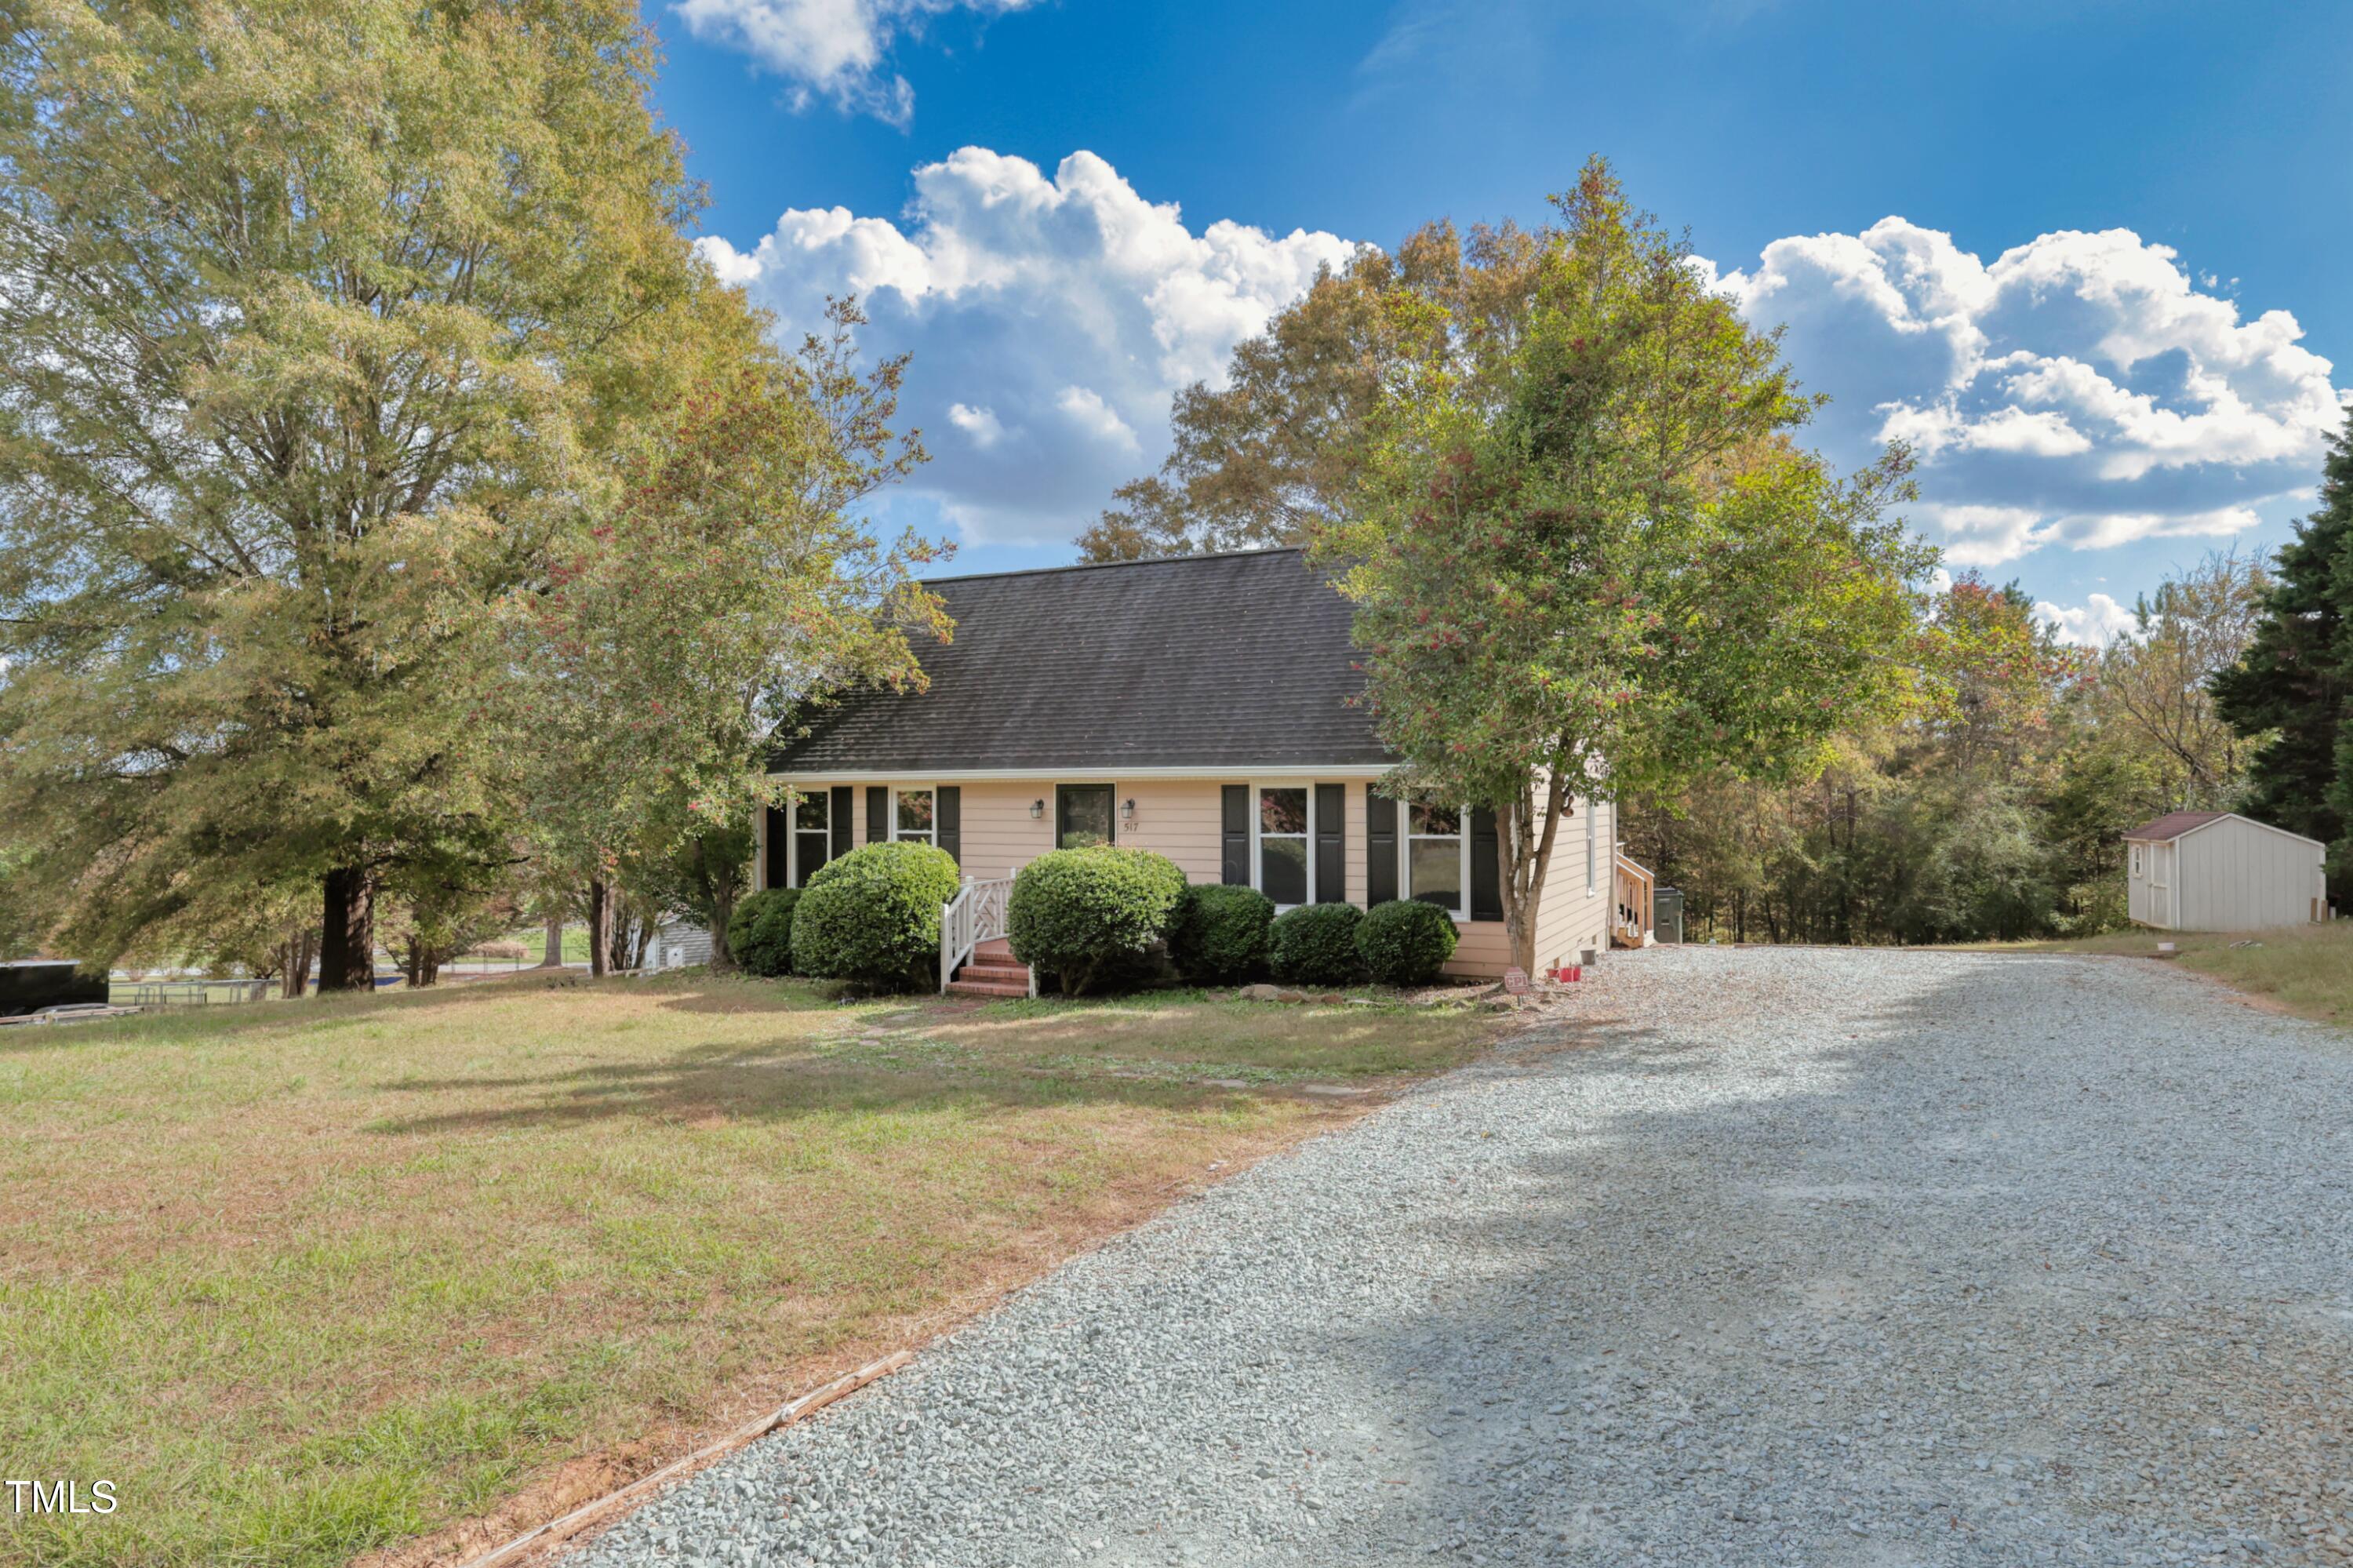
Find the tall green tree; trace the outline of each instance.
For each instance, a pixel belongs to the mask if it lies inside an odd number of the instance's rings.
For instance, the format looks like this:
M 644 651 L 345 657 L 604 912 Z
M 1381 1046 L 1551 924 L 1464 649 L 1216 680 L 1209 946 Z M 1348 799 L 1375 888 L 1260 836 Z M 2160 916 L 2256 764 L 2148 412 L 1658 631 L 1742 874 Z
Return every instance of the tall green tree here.
M 2271 734 L 2249 761 L 2247 810 L 2258 818 L 2330 844 L 2329 875 L 2338 885 L 2353 874 L 2353 409 L 2348 409 L 2346 428 L 2332 439 L 2324 469 L 2318 507 L 2297 525 L 2295 537 L 2278 553 L 2275 580 L 2264 599 L 2263 617 L 2242 662 L 2213 678 L 2216 712 L 2243 737 Z
M 756 812 L 781 799 L 765 768 L 765 740 L 809 699 L 853 683 L 920 684 L 908 632 L 944 636 L 949 629 L 939 603 L 911 575 L 935 549 L 910 534 L 886 547 L 850 515 L 855 505 L 923 460 L 919 436 L 892 430 L 903 360 L 860 371 L 850 334 L 863 318 L 847 302 L 835 306 L 831 329 L 789 357 L 769 348 L 764 333 L 691 387 L 628 461 L 618 504 L 571 543 L 545 588 L 519 597 L 516 694 L 531 734 L 534 834 L 555 859 L 575 864 L 589 882 L 592 944 L 601 951 L 609 888 L 625 881 L 666 901 L 679 894 L 711 923 L 715 965 L 729 966 L 724 931 L 749 852 Z
M 540 570 L 546 539 L 611 479 L 591 440 L 600 387 L 642 368 L 650 325 L 694 277 L 680 225 L 693 202 L 674 145 L 648 111 L 650 48 L 631 0 L 19 0 L 0 45 L 0 819 L 41 844 L 58 928 L 85 956 L 101 959 L 258 890 L 312 883 L 322 912 L 322 987 L 370 984 L 373 890 L 389 874 L 472 867 L 512 853 L 515 746 L 487 721 L 500 672 L 497 604 Z
M 1501 821 L 1503 909 L 1514 962 L 1532 969 L 1540 898 L 1556 837 L 1574 796 L 1612 796 L 1716 766 L 1744 776 L 1788 777 L 1815 764 L 1841 726 L 1902 697 L 1915 604 L 1910 584 L 1930 563 L 1887 512 L 1908 490 L 1901 454 L 1844 481 L 1779 439 L 1810 416 L 1770 335 L 1752 329 L 1699 279 L 1685 246 L 1633 208 L 1606 164 L 1596 159 L 1556 203 L 1560 226 L 1544 240 L 1527 309 L 1494 331 L 1410 290 L 1384 296 L 1402 351 L 1384 370 L 1379 401 L 1370 413 L 1356 513 L 1314 530 L 1317 557 L 1343 572 L 1380 734 L 1407 761 L 1389 784 L 1400 792 L 1496 808 Z

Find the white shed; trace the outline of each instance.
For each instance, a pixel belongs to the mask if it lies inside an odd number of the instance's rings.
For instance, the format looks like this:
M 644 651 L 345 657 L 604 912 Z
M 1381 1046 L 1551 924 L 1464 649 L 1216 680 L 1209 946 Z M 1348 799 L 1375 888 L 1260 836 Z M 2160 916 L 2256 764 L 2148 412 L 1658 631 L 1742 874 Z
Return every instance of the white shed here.
M 2128 882 L 2128 916 L 2134 923 L 2166 930 L 2240 931 L 2287 926 L 2326 919 L 2328 914 L 2323 866 L 2324 844 L 2235 813 L 2176 811 L 2126 833 Z
M 712 940 L 709 929 L 684 917 L 673 916 L 659 924 L 647 951 L 646 969 L 662 970 L 711 962 Z

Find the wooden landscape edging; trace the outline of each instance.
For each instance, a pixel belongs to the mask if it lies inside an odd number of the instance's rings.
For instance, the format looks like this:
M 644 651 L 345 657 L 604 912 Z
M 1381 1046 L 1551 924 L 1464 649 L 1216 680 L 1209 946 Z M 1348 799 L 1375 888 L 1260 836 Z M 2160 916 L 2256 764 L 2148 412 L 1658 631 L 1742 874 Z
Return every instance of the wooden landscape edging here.
M 533 1529 L 490 1552 L 471 1560 L 464 1568 L 489 1568 L 531 1545 L 554 1545 L 582 1530 L 606 1511 L 666 1481 L 766 1435 L 798 1422 L 839 1399 L 902 1368 L 913 1359 L 914 1351 L 901 1350 L 799 1396 L 774 1411 L 727 1434 L 712 1443 L 619 1489 Z

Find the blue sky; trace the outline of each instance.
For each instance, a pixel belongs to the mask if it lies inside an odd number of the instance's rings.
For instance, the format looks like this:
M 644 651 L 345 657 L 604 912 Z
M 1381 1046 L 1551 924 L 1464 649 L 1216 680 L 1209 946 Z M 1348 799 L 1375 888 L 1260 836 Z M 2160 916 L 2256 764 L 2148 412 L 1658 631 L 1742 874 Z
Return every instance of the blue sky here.
M 959 541 L 959 570 L 1058 562 L 1119 480 L 1150 470 L 1165 450 L 1166 401 L 1353 243 L 1389 244 L 1428 217 L 1534 219 L 1589 152 L 1609 155 L 1641 202 L 1682 227 L 1755 320 L 1787 323 L 1798 373 L 1834 402 L 1811 439 L 1841 463 L 1901 433 L 1925 456 L 1917 527 L 1957 563 L 2020 580 L 2079 637 L 2096 637 L 2168 568 L 2216 547 L 2271 547 L 2308 503 L 2322 440 L 2353 386 L 2353 5 L 2085 4 L 1866 5 L 1743 0 L 1538 5 L 1506 0 L 1237 5 L 1219 0 L 659 0 L 649 13 L 669 51 L 659 100 L 709 189 L 708 251 L 796 331 L 828 293 L 856 288 L 872 308 L 871 349 L 913 354 L 908 403 L 937 458 L 887 514 Z

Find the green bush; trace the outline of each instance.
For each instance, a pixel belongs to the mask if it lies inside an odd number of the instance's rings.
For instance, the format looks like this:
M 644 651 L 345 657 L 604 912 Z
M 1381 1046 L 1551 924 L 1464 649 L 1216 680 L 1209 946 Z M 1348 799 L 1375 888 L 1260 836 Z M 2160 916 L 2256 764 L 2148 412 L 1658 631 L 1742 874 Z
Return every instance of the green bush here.
M 1361 978 L 1362 967 L 1354 938 L 1365 913 L 1356 906 L 1339 902 L 1298 906 L 1276 917 L 1271 928 L 1269 955 L 1275 979 L 1296 985 L 1332 986 L 1346 985 Z
M 1389 900 L 1372 908 L 1356 927 L 1353 942 L 1372 980 L 1392 986 L 1420 986 L 1434 979 L 1458 946 L 1458 933 L 1453 919 L 1436 905 L 1414 900 Z
M 744 897 L 735 904 L 727 925 L 727 944 L 737 964 L 747 973 L 768 978 L 793 973 L 791 934 L 794 911 L 802 895 L 797 888 L 759 890 Z
M 1197 984 L 1223 984 L 1254 980 L 1266 967 L 1274 906 L 1263 894 L 1248 886 L 1207 885 L 1187 887 L 1179 903 L 1167 937 L 1171 956 L 1185 979 Z
M 941 909 L 961 887 L 961 874 L 952 856 L 932 846 L 913 842 L 867 844 L 827 863 L 809 877 L 791 917 L 790 949 L 797 972 L 816 978 L 849 980 L 877 987 L 907 988 L 936 985 Z
M 1024 866 L 1016 876 L 1008 908 L 1008 935 L 1014 953 L 1020 961 L 1056 976 L 1065 995 L 1079 995 L 1097 982 L 1134 969 L 1166 930 L 1187 885 L 1181 869 L 1164 856 L 1135 849 L 1099 846 L 1048 852 Z

